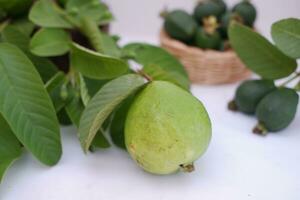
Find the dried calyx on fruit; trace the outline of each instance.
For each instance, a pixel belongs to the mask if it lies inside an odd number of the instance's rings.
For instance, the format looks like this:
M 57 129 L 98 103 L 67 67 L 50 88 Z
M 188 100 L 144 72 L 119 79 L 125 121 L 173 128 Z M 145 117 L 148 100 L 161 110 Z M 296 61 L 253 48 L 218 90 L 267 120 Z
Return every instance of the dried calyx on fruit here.
M 211 138 L 211 123 L 208 115 L 202 103 L 188 92 L 168 82 L 162 81 L 152 81 L 140 93 L 136 98 L 131 107 L 127 116 L 125 128 L 125 140 L 127 149 L 134 160 L 146 171 L 157 174 L 168 174 L 173 173 L 181 169 L 186 172 L 190 172 L 194 169 L 193 162 L 199 158 L 206 150 Z

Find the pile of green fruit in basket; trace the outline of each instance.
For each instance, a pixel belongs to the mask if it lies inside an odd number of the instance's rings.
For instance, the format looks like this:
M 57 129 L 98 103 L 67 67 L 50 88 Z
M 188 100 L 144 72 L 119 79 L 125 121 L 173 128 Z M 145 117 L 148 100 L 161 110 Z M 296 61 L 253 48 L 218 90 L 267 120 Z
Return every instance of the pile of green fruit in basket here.
M 228 42 L 228 28 L 231 23 L 234 22 L 240 23 L 253 28 L 256 18 L 256 9 L 249 0 L 244 0 L 237 4 L 231 9 L 229 9 L 224 0 L 205 0 L 199 2 L 195 8 L 193 15 L 190 14 L 183 10 L 175 10 L 170 12 L 166 11 L 161 13 L 165 20 L 164 25 L 164 29 L 169 36 L 186 44 L 198 47 L 202 49 L 211 49 L 223 51 L 229 47 Z
M 137 164 L 147 171 L 156 174 L 170 174 L 180 170 L 188 172 L 193 170 L 193 164 L 207 149 L 211 136 L 211 125 L 209 116 L 201 102 L 189 92 L 190 84 L 187 74 L 179 61 L 167 52 L 159 47 L 143 43 L 132 43 L 121 47 L 118 43 L 119 37 L 104 33 L 100 27 L 112 21 L 113 17 L 107 6 L 98 0 L 77 0 L 55 1 L 50 0 L 22 1 L 0 0 L 0 7 L 3 16 L 0 21 L 0 182 L 6 170 L 14 160 L 21 156 L 23 148 L 27 150 L 40 162 L 49 166 L 57 164 L 62 155 L 62 146 L 60 134 L 60 125 L 74 125 L 78 130 L 78 138 L 85 153 L 109 147 L 113 144 L 128 151 Z M 132 70 L 129 60 L 140 64 L 141 70 Z M 63 60 L 64 67 L 59 66 L 59 60 Z

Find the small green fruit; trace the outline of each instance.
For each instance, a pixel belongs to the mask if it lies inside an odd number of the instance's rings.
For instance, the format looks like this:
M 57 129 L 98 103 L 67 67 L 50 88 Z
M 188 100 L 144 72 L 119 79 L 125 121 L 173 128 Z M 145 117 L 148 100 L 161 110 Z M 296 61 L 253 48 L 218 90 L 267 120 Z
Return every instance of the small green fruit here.
M 197 31 L 196 33 L 195 40 L 195 45 L 200 48 L 205 49 L 214 49 L 219 50 L 222 44 L 222 40 L 220 34 L 216 31 L 213 33 L 212 34 L 206 33 L 204 29 L 200 27 Z
M 206 150 L 209 144 L 211 137 L 211 123 L 208 115 L 202 103 L 196 98 L 186 91 L 168 82 L 162 81 L 155 81 L 148 84 L 146 88 L 140 93 L 133 103 L 128 113 L 125 128 L 125 141 L 127 149 L 134 160 L 146 171 L 156 174 L 168 174 L 176 172 L 181 168 L 185 171 L 193 171 L 193 162 L 199 158 Z
M 180 10 L 176 10 L 169 13 L 165 16 L 165 20 L 164 27 L 165 31 L 173 38 L 179 40 L 183 42 L 188 42 L 193 39 L 197 26 L 196 22 L 193 17 L 184 11 Z
M 254 114 L 257 106 L 261 99 L 269 93 L 276 89 L 276 88 L 273 81 L 269 80 L 247 80 L 249 81 L 244 81 L 238 88 L 235 95 L 234 102 L 234 106 L 236 106 L 236 109 L 244 113 L 249 114 Z
M 286 88 L 279 88 L 269 94 L 262 99 L 258 105 L 256 111 L 256 115 L 260 123 L 254 130 L 255 133 L 259 133 L 264 134 L 264 131 L 269 131 L 274 132 L 279 131 L 287 127 L 293 120 L 296 114 L 299 97 L 296 91 L 292 89 Z
M 225 2 L 223 1 L 225 0 L 211 0 L 216 3 L 221 7 L 222 13 L 223 15 L 227 10 L 227 6 Z
M 222 16 L 220 22 L 220 27 L 219 25 L 218 30 L 222 38 L 226 40 L 228 39 L 228 29 L 231 23 L 234 22 L 242 23 L 243 25 L 243 20 L 239 15 L 239 14 L 228 11 L 223 15 Z
M 256 19 L 257 13 L 256 8 L 248 1 L 243 1 L 234 6 L 233 11 L 233 12 L 238 14 L 243 18 L 245 25 L 252 27 Z
M 211 16 L 215 16 L 219 20 L 224 12 L 224 5 L 222 5 L 217 1 L 210 0 L 212 1 L 207 1 L 201 2 L 197 5 L 194 11 L 194 16 L 198 23 L 202 24 L 204 19 L 205 18 Z

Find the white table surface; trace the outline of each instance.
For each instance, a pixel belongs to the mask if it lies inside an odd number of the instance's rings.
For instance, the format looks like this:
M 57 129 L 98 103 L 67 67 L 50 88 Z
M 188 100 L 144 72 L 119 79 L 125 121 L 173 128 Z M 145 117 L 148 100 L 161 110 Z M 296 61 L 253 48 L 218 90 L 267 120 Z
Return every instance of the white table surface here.
M 232 97 L 237 84 L 221 86 L 193 86 L 192 91 L 205 105 L 213 122 L 213 137 L 208 150 L 204 156 L 196 162 L 196 171 L 190 174 L 180 173 L 168 176 L 155 176 L 142 171 L 125 152 L 115 147 L 105 150 L 100 150 L 93 154 L 84 155 L 78 142 L 75 128 L 62 128 L 63 156 L 57 166 L 51 168 L 43 166 L 32 157 L 29 153 L 25 152 L 21 158 L 15 162 L 9 170 L 0 186 L 0 200 L 156 200 L 242 200 L 246 199 L 261 200 L 300 200 L 300 113 L 299 109 L 295 120 L 287 129 L 277 134 L 270 134 L 266 138 L 251 134 L 251 129 L 256 123 L 255 118 L 227 111 L 226 107 L 227 103 Z M 112 31 L 127 39 L 122 42 L 141 40 L 157 42 L 157 35 L 161 22 L 156 13 L 166 5 L 170 7 L 184 7 L 191 9 L 194 1 L 176 0 L 155 0 L 151 1 L 129 0 L 109 0 L 118 20 L 112 27 Z M 300 0 L 253 0 L 257 5 L 260 12 L 257 28 L 268 37 L 271 23 L 283 17 L 299 17 Z M 231 5 L 238 0 L 228 0 Z M 129 26 L 128 21 L 133 22 Z
M 46 167 L 37 162 L 31 155 L 25 152 L 20 160 L 16 161 L 9 171 L 0 187 L 0 200 L 7 200 L 134 200 L 181 200 L 185 199 L 192 200 L 217 200 L 221 199 L 240 200 L 246 199 L 265 200 L 300 200 L 300 118 L 299 111 L 296 118 L 289 128 L 277 134 L 270 134 L 266 137 L 253 135 L 250 130 L 256 124 L 255 118 L 227 111 L 226 104 L 232 97 L 235 85 L 214 87 L 208 86 L 194 86 L 192 90 L 195 95 L 203 101 L 207 108 L 213 123 L 213 137 L 207 153 L 196 163 L 196 171 L 190 174 L 179 173 L 167 176 L 155 176 L 142 171 L 125 152 L 115 147 L 105 150 L 100 150 L 93 154 L 84 155 L 76 137 L 76 130 L 72 128 L 62 128 L 63 146 L 64 154 L 59 164 L 52 168 Z

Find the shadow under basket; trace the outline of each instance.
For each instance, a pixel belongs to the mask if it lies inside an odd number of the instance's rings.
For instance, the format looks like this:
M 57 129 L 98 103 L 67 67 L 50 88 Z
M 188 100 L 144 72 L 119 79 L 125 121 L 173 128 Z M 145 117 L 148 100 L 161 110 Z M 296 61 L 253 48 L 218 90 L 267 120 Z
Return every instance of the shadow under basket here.
M 214 50 L 203 50 L 199 48 L 190 46 L 169 37 L 166 32 L 162 30 L 160 34 L 160 40 L 161 46 L 174 56 L 177 57 L 184 66 L 187 72 L 192 83 L 201 84 L 219 84 L 232 83 L 249 78 L 251 75 L 251 71 L 247 69 L 241 61 L 233 50 L 227 50 L 222 52 Z

